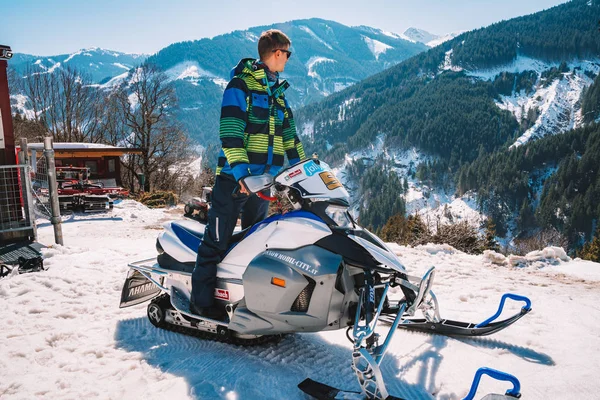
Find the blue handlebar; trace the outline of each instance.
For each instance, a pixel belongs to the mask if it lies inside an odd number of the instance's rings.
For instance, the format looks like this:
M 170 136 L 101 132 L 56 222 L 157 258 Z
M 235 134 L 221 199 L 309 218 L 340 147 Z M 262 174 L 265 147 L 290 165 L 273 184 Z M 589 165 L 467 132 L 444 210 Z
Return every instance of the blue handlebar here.
M 491 317 L 475 326 L 477 328 L 483 327 L 487 325 L 493 321 L 501 315 L 506 299 L 509 298 L 516 301 L 522 301 L 527 304 L 522 308 L 524 311 L 529 311 L 531 308 L 531 301 L 527 297 L 509 293 L 507 293 L 502 296 L 499 307 L 496 313 Z
M 493 379 L 510 382 L 513 384 L 513 388 L 508 390 L 506 393 L 506 395 L 518 398 L 520 397 L 520 383 L 518 379 L 514 376 L 510 374 L 500 371 L 486 367 L 481 367 L 483 368 L 478 369 L 476 373 L 470 390 L 467 396 L 462 400 L 473 400 L 478 388 L 479 383 L 481 378 L 484 374 L 489 376 L 493 378 Z

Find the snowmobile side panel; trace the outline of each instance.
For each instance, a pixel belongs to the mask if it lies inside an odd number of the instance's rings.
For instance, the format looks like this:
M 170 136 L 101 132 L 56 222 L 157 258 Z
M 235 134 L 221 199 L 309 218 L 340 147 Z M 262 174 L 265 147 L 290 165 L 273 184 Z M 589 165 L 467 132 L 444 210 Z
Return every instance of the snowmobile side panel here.
M 304 331 L 318 331 L 328 329 L 339 329 L 344 322 L 343 308 L 344 294 L 335 288 L 342 257 L 316 246 L 310 245 L 295 250 L 275 249 L 266 250 L 253 259 L 243 276 L 246 307 L 252 313 L 271 324 L 272 328 L 266 332 L 262 330 L 263 321 L 259 321 L 258 326 L 253 326 L 249 319 L 235 327 L 237 310 L 234 314 L 232 328 L 243 333 L 266 334 L 273 332 L 295 332 L 301 325 Z
M 161 290 L 156 285 L 146 278 L 143 274 L 136 270 L 130 269 L 124 284 L 121 295 L 120 308 L 123 308 L 139 304 L 152 299 L 160 294 Z
M 291 212 L 277 218 L 274 216 L 255 225 L 249 230 L 245 238 L 229 251 L 221 263 L 230 265 L 247 266 L 265 247 L 269 249 L 297 249 L 304 246 L 312 244 L 323 237 L 331 234 L 331 230 L 322 222 L 309 218 L 295 215 L 311 214 L 306 212 L 302 214 Z M 242 267 L 240 275 L 245 271 Z M 289 213 L 291 216 L 286 217 Z

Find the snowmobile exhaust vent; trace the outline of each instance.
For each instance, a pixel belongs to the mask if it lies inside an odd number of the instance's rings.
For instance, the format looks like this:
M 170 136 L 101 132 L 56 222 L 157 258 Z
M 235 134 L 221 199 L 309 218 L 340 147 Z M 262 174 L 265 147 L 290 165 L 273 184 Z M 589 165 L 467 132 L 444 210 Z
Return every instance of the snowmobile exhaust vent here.
M 309 307 L 310 300 L 312 296 L 316 283 L 314 280 L 306 276 L 303 276 L 308 280 L 308 284 L 300 293 L 297 297 L 292 305 L 291 310 L 293 312 L 307 312 Z

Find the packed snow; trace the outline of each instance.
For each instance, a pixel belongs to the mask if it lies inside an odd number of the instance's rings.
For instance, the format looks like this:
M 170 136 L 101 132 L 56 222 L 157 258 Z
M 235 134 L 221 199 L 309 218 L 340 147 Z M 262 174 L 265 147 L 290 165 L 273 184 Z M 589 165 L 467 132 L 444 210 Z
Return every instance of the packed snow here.
M 182 208 L 151 209 L 128 199 L 116 205 L 112 213 L 63 217 L 64 246 L 54 245 L 43 251 L 47 272 L 8 276 L 0 280 L 2 332 L 0 339 L 0 399 L 142 398 L 147 399 L 307 399 L 296 385 L 307 377 L 350 390 L 359 389 L 351 367 L 351 346 L 343 331 L 289 335 L 279 342 L 249 348 L 211 342 L 155 328 L 146 318 L 145 304 L 119 310 L 120 292 L 130 262 L 155 256 L 154 242 L 163 222 L 182 217 Z M 600 320 L 600 264 L 566 258 L 561 249 L 551 248 L 529 255 L 515 267 L 502 254 L 467 255 L 446 245 L 429 245 L 413 248 L 389 244 L 413 275 L 420 275 L 432 264 L 437 268 L 434 289 L 441 306 L 442 317 L 479 322 L 494 314 L 502 294 L 509 291 L 530 297 L 534 310 L 512 326 L 490 337 L 475 339 L 454 339 L 442 336 L 398 331 L 381 366 L 389 393 L 412 399 L 460 399 L 467 394 L 473 375 L 479 367 L 486 366 L 512 373 L 521 379 L 523 399 L 595 399 L 600 388 L 596 373 L 600 367 L 600 336 L 596 333 Z M 478 397 L 490 392 L 505 393 L 508 384 L 483 378 Z M 38 220 L 39 241 L 50 246 L 53 242 L 52 225 L 46 220 Z M 522 303 L 508 303 L 508 314 L 518 312 Z M 384 335 L 388 328 L 381 326 L 378 331 Z

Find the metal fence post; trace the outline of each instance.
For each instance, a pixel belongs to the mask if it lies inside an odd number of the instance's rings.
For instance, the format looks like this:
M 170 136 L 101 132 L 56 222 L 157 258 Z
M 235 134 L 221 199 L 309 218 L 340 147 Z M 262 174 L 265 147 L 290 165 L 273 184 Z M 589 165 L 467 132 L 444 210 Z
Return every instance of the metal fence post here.
M 28 158 L 28 153 L 27 138 L 21 138 L 20 141 L 19 164 L 23 165 L 24 194 L 26 199 L 27 211 L 27 217 L 31 226 L 33 230 L 33 239 L 37 241 L 37 227 L 35 222 L 35 218 L 33 200 L 33 192 L 31 178 L 31 169 L 29 165 Z
M 57 187 L 55 163 L 53 145 L 52 137 L 44 137 L 44 155 L 46 160 L 50 200 L 52 213 L 51 222 L 54 227 L 55 243 L 58 244 L 63 245 L 63 239 L 58 194 Z

